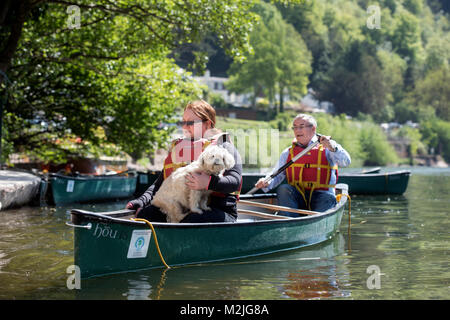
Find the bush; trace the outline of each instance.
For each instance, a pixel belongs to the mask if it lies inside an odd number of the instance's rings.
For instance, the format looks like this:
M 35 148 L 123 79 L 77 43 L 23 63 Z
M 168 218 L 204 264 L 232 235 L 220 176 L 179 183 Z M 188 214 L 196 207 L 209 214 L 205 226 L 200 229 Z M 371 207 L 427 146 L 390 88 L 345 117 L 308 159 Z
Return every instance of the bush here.
M 428 121 L 422 122 L 420 126 L 420 133 L 422 134 L 424 142 L 431 148 L 432 148 L 435 154 L 441 154 L 446 162 L 450 162 L 450 122 L 445 121 L 437 119 L 433 119 Z
M 318 133 L 330 136 L 344 148 L 350 155 L 352 159 L 351 167 L 360 167 L 366 165 L 380 165 L 397 164 L 399 160 L 394 148 L 390 145 L 385 134 L 379 126 L 371 121 L 371 118 L 365 118 L 368 120 L 362 121 L 356 121 L 350 120 L 343 114 L 334 117 L 328 114 L 321 114 L 315 116 L 318 123 Z
M 364 164 L 368 166 L 374 165 L 378 165 L 385 166 L 391 164 L 395 164 L 399 162 L 398 157 L 392 145 L 390 145 L 385 134 L 379 126 L 373 123 L 365 123 L 362 128 L 359 134 L 359 140 L 363 151 L 365 155 Z
M 5 125 L 3 125 L 2 128 L 1 136 L 0 155 L 0 164 L 3 164 L 7 162 L 10 154 L 13 153 L 13 143 L 8 140 L 9 139 L 9 135 L 7 129 Z

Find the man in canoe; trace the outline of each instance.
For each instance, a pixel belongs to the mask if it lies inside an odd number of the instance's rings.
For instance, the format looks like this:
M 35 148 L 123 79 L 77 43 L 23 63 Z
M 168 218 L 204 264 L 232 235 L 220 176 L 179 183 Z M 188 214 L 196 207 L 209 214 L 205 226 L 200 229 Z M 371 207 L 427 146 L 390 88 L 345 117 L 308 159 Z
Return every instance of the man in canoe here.
M 139 198 L 129 202 L 125 208 L 136 210 L 138 218 L 142 218 L 156 222 L 166 222 L 166 215 L 157 207 L 151 203 L 154 196 L 162 184 L 176 169 L 196 160 L 205 148 L 211 144 L 221 144 L 234 158 L 235 165 L 220 176 L 208 175 L 203 172 L 186 176 L 186 185 L 193 190 L 213 190 L 209 198 L 209 204 L 210 210 L 203 211 L 201 214 L 192 212 L 187 214 L 181 223 L 224 222 L 234 222 L 237 218 L 237 199 L 242 183 L 242 162 L 239 154 L 226 134 L 215 128 L 216 120 L 216 113 L 214 108 L 203 100 L 190 102 L 185 108 L 181 124 L 183 131 L 184 137 L 173 141 L 169 153 L 164 162 L 164 167 L 161 174 L 154 183 Z
M 327 210 L 336 205 L 335 188 L 338 176 L 338 166 L 346 167 L 351 163 L 351 159 L 348 153 L 340 144 L 326 136 L 316 137 L 317 122 L 312 116 L 305 114 L 300 114 L 294 118 L 292 129 L 294 132 L 295 138 L 292 144 L 282 152 L 278 162 L 272 172 L 274 173 L 298 154 L 310 145 L 320 139 L 320 143 L 267 183 L 263 177 L 255 184 L 255 188 L 261 188 L 266 192 L 277 187 L 277 196 L 279 205 L 298 209 L 303 209 L 322 212 Z M 280 214 L 291 216 L 299 216 L 295 214 L 287 212 L 280 212 Z M 279 186 L 286 177 L 288 184 L 283 184 Z

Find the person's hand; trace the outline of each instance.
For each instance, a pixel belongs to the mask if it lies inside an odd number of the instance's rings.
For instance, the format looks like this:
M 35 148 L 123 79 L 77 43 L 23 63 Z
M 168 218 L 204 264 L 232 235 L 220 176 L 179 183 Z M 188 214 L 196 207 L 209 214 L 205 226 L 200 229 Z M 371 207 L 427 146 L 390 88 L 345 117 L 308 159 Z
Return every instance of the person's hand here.
M 186 185 L 192 190 L 207 190 L 210 180 L 211 177 L 205 173 L 203 172 L 199 172 L 201 173 L 190 173 L 186 175 Z
M 331 136 L 322 136 L 319 138 L 319 142 L 326 148 L 333 152 L 335 152 L 335 148 L 332 146 L 331 141 Z
M 135 210 L 136 210 L 135 215 L 136 218 L 138 214 L 138 213 L 142 208 L 137 204 L 132 201 L 131 201 L 126 204 L 126 209 Z
M 262 178 L 260 179 L 259 179 L 257 183 L 256 182 L 255 187 L 260 189 L 262 188 L 266 188 L 269 184 L 269 183 L 264 181 L 265 179 L 266 178 Z

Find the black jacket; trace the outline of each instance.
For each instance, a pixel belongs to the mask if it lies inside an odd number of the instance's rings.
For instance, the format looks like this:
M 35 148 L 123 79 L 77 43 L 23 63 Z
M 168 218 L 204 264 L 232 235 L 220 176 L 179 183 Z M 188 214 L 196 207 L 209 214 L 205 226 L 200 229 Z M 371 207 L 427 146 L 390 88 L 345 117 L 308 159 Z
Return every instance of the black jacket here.
M 242 164 L 241 157 L 231 142 L 226 141 L 221 144 L 227 151 L 234 156 L 235 166 L 230 169 L 225 171 L 221 177 L 212 175 L 208 188 L 207 189 L 225 194 L 225 197 L 215 196 L 211 195 L 209 206 L 217 208 L 230 214 L 237 217 L 237 196 L 230 194 L 240 189 L 242 177 Z M 159 189 L 164 180 L 163 173 L 161 173 L 154 183 L 138 198 L 132 201 L 133 209 L 143 208 L 151 204 L 154 195 Z

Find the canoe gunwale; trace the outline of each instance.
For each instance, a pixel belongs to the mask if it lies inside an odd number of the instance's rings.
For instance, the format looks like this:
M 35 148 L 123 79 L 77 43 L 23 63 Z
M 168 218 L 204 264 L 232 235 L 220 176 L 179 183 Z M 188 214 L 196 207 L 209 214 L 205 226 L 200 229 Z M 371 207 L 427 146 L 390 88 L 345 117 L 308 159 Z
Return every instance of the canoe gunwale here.
M 411 171 L 409 170 L 401 170 L 399 171 L 388 172 L 382 173 L 345 173 L 339 174 L 339 178 L 342 177 L 359 177 L 363 178 L 372 177 L 383 177 L 388 176 L 388 177 L 400 175 L 400 176 L 407 175 L 411 175 Z
M 105 175 L 80 176 L 70 176 L 53 173 L 50 173 L 48 177 L 49 180 L 63 179 L 64 180 L 76 180 L 83 181 L 98 180 L 119 179 L 137 179 L 137 174 L 131 173 L 127 173 L 127 175 L 123 174 Z
M 258 225 L 280 223 L 289 223 L 303 221 L 308 222 L 312 222 L 336 213 L 347 203 L 347 197 L 342 197 L 335 207 L 323 212 L 317 212 L 316 214 L 296 217 L 289 217 L 289 219 L 267 219 L 251 221 L 220 222 L 198 223 L 178 223 L 156 222 L 152 222 L 152 225 L 157 228 L 173 228 L 177 229 L 194 228 L 214 228 L 221 227 Z M 145 222 L 141 221 L 134 221 L 129 219 L 119 218 L 124 216 L 133 214 L 134 210 L 125 209 L 112 212 L 94 212 L 78 209 L 72 209 L 70 212 L 72 218 L 71 219 L 74 224 L 77 224 L 79 220 L 89 220 L 110 223 L 115 223 L 139 226 L 147 226 Z M 343 194 L 348 194 L 347 190 L 347 185 L 343 184 L 337 185 L 337 189 L 341 190 Z M 259 198 L 265 198 L 262 194 Z

